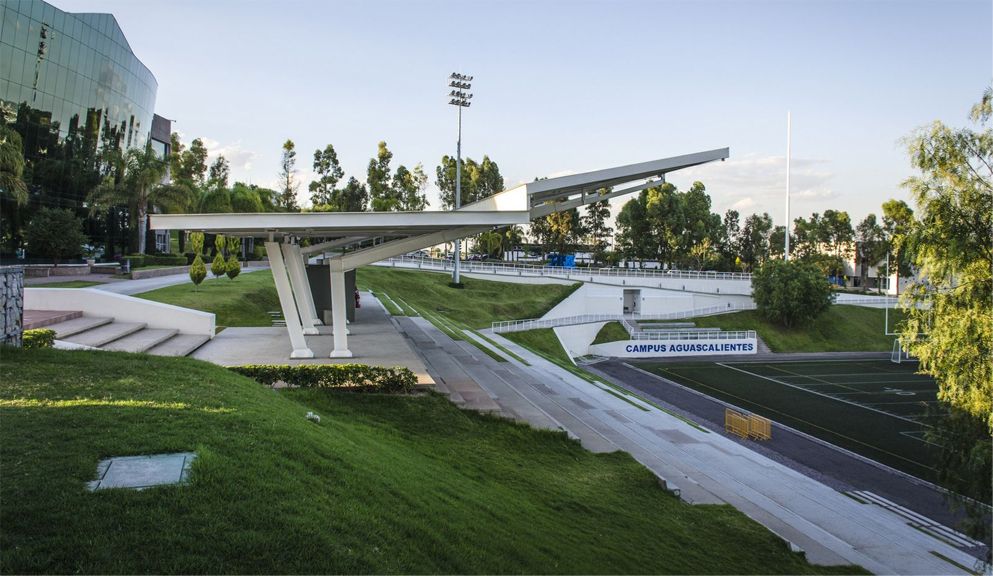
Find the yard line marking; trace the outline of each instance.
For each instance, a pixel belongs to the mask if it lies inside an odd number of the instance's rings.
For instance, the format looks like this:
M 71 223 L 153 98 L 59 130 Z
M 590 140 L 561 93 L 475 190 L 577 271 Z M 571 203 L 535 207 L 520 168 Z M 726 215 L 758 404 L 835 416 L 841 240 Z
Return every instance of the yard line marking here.
M 752 373 L 724 363 L 717 362 L 715 364 L 752 376 L 767 380 L 781 385 L 786 386 L 809 393 L 840 402 L 846 403 L 851 405 L 899 419 L 915 424 L 920 424 L 920 422 L 907 418 L 869 407 L 856 402 L 833 396 L 803 387 L 778 380 L 774 378 Z
M 850 390 L 857 391 L 861 391 L 859 390 L 839 383 L 833 382 L 810 376 L 800 374 L 778 367 L 774 365 L 768 364 L 767 366 L 772 369 L 791 374 L 795 376 L 809 378 L 820 382 L 826 384 L 831 384 Z

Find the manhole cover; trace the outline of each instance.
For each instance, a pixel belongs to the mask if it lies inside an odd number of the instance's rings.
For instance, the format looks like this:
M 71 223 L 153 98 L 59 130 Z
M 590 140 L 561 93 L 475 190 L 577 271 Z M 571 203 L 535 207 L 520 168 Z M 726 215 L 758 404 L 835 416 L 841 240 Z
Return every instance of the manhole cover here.
M 191 465 L 196 456 L 192 451 L 184 453 L 161 454 L 110 458 L 99 461 L 97 468 L 97 479 L 87 484 L 91 491 L 113 488 L 143 489 L 154 486 L 185 483 Z

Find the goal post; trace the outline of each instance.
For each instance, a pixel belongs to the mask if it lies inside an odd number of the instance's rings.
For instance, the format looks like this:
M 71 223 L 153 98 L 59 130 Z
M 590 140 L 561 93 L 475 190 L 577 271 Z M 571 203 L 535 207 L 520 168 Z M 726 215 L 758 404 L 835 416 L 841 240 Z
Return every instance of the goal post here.
M 902 348 L 899 338 L 895 338 L 893 344 L 891 355 L 891 362 L 899 364 L 906 360 L 910 359 L 909 353 Z

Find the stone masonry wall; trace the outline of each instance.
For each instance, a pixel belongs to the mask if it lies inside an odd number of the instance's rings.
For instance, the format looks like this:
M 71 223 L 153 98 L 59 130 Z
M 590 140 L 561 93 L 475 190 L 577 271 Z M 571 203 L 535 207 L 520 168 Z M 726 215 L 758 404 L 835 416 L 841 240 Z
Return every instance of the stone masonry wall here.
M 0 330 L 0 344 L 16 346 L 21 346 L 23 316 L 24 276 L 23 267 L 19 266 L 0 267 Z

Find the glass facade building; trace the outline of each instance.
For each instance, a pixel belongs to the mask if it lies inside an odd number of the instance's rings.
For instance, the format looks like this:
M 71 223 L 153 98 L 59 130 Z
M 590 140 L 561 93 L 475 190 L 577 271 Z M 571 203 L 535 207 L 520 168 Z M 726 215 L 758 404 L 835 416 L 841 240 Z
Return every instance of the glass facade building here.
M 124 148 L 144 146 L 149 140 L 152 128 L 157 85 L 155 77 L 134 54 L 115 18 L 111 14 L 67 13 L 41 0 L 0 0 L 0 112 L 9 123 L 17 121 L 23 134 L 26 158 L 45 154 L 48 142 L 77 136 L 94 147 L 110 142 Z

